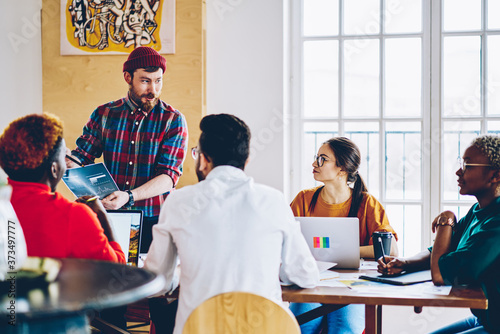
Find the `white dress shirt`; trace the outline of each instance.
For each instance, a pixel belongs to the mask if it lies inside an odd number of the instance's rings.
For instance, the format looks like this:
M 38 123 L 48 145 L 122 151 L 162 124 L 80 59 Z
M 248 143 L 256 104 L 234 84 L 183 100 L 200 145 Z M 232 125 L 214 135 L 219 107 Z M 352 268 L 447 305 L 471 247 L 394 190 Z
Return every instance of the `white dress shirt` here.
M 316 263 L 300 231 L 299 223 L 295 221 L 291 209 L 280 192 L 264 185 L 257 184 L 240 169 L 229 166 L 220 166 L 213 169 L 204 181 L 175 191 L 169 195 L 162 208 L 159 218 L 159 222 L 153 229 L 153 239 L 144 267 L 165 276 L 167 284 L 163 293 L 176 289 L 178 280 L 176 268 L 178 257 L 181 262 L 179 303 L 174 334 L 180 334 L 188 317 L 194 309 L 207 299 L 224 292 L 239 291 L 254 293 L 273 300 L 278 303 L 282 302 L 280 280 L 288 284 L 293 283 L 305 288 L 314 287 L 320 279 Z

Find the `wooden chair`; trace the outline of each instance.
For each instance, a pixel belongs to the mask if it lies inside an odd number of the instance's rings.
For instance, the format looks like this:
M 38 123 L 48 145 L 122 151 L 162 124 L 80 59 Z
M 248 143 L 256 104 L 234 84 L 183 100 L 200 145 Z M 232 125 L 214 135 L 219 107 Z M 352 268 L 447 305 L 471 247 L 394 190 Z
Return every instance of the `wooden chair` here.
M 293 314 L 287 309 L 268 299 L 254 294 L 242 292 L 230 292 L 215 296 L 207 300 L 197 307 L 191 314 L 186 322 L 183 330 L 183 334 L 251 333 L 262 334 L 273 333 L 300 334 L 300 328 Z

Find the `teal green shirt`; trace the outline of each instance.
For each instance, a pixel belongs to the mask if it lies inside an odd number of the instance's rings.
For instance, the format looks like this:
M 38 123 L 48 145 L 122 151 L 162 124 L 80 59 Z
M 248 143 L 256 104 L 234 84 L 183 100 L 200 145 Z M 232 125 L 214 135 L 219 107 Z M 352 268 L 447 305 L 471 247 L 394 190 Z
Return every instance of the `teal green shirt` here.
M 439 269 L 446 284 L 464 284 L 481 286 L 487 298 L 489 306 L 487 310 L 472 310 L 489 332 L 500 333 L 500 197 L 497 197 L 491 204 L 484 208 L 480 208 L 478 203 L 472 206 L 467 215 L 458 222 L 452 237 L 452 247 L 455 251 L 442 255 L 439 261 Z

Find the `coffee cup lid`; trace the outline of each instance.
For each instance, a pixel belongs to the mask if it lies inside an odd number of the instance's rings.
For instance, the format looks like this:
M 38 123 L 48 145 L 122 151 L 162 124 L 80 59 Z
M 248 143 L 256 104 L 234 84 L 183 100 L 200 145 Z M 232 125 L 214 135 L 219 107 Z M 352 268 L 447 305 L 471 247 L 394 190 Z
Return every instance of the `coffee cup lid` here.
M 375 231 L 373 234 L 373 235 L 387 237 L 392 237 L 392 233 L 391 232 L 381 231 Z

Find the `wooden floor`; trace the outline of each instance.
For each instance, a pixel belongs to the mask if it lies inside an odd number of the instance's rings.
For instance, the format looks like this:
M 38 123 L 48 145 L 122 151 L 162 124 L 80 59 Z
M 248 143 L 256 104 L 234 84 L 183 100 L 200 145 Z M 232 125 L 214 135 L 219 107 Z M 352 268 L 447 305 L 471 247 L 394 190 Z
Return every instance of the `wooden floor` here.
M 126 316 L 127 323 L 127 327 L 132 326 L 136 324 L 144 323 L 149 320 L 149 308 L 147 299 L 143 299 L 135 303 L 128 305 Z M 145 326 L 139 327 L 129 330 L 129 332 L 134 334 L 145 333 L 149 333 L 149 325 Z
M 134 325 L 143 324 L 147 321 L 149 321 L 149 311 L 148 302 L 146 298 L 135 303 L 128 305 L 127 312 L 125 316 L 127 323 L 127 327 L 134 326 Z M 130 334 L 148 334 L 150 328 L 149 323 L 148 325 L 142 326 L 127 330 Z M 102 333 L 96 329 L 91 326 L 91 333 L 95 334 Z
M 139 327 L 132 329 L 131 329 L 128 331 L 132 334 L 140 334 L 149 333 L 150 326 L 148 325 L 146 326 Z M 132 326 L 140 323 L 132 323 L 128 322 L 127 325 L 128 326 Z

